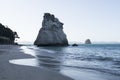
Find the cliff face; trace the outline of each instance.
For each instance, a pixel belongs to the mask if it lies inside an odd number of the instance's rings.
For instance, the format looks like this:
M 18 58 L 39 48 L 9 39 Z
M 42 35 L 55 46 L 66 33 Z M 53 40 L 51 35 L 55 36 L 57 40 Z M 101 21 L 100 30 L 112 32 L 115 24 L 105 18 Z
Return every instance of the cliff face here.
M 34 44 L 40 46 L 64 46 L 68 45 L 68 41 L 66 37 L 66 35 L 63 31 L 63 23 L 61 22 L 56 18 L 55 17 L 55 16 L 49 13 L 45 13 L 43 18 L 42 27 L 40 30 L 36 40 L 35 40 Z
M 17 33 L 12 31 L 10 28 L 6 27 L 0 23 L 0 44 L 14 44 L 14 41 L 17 35 Z

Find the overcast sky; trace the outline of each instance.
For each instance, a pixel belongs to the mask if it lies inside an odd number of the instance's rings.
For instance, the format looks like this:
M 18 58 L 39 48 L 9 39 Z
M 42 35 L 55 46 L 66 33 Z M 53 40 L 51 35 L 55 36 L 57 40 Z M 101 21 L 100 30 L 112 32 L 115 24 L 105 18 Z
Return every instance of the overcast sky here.
M 41 27 L 44 13 L 48 12 L 54 14 L 60 21 L 64 23 L 64 31 L 67 35 L 68 40 L 71 41 L 83 42 L 86 40 L 85 39 L 89 38 L 93 41 L 115 41 L 120 42 L 120 0 L 0 0 L 0 23 L 2 23 L 4 25 L 8 25 L 8 27 L 15 31 L 17 31 L 19 36 L 21 37 L 19 41 L 30 41 L 34 42 L 38 34 L 38 32 Z

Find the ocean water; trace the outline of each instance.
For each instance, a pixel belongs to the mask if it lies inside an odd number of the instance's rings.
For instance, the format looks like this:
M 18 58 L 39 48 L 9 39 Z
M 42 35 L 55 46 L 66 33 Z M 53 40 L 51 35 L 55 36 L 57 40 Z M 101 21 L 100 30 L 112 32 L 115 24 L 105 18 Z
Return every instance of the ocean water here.
M 85 74 L 81 72 L 87 71 L 88 73 L 92 72 L 93 73 L 99 73 L 103 75 L 108 75 L 107 79 L 102 79 L 105 80 L 120 80 L 120 44 L 94 44 L 90 45 L 80 44 L 79 46 L 57 47 L 37 47 L 33 45 L 28 45 L 22 46 L 20 47 L 21 51 L 25 53 L 25 54 L 29 54 L 35 57 L 36 58 L 29 59 L 25 59 L 11 60 L 11 63 L 14 63 L 20 65 L 26 65 L 38 67 L 47 68 L 47 69 L 55 71 L 60 72 L 60 73 L 73 78 L 76 80 L 79 80 L 79 75 L 81 74 Z M 111 76 L 112 74 L 114 77 L 115 78 L 110 78 Z M 95 79 L 88 79 L 91 80 L 97 80 Z M 77 75 L 77 79 L 76 77 Z M 102 80 L 101 78 L 100 80 Z

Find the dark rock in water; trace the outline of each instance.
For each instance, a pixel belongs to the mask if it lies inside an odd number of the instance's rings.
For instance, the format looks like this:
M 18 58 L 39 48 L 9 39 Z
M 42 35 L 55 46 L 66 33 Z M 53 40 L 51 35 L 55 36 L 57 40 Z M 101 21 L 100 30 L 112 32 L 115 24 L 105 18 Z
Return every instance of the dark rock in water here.
M 0 23 L 0 44 L 14 44 L 15 38 L 18 38 L 17 32 L 13 32 L 10 28 L 6 27 Z
M 78 44 L 74 44 L 71 46 L 78 46 Z
M 68 41 L 66 37 L 66 35 L 63 31 L 63 23 L 61 22 L 56 18 L 55 17 L 54 15 L 49 13 L 45 13 L 43 18 L 44 18 L 42 22 L 42 28 L 40 30 L 36 40 L 35 39 L 34 45 L 41 46 L 67 46 L 68 45 Z
M 85 44 L 91 44 L 90 38 L 89 40 L 88 38 L 85 42 Z

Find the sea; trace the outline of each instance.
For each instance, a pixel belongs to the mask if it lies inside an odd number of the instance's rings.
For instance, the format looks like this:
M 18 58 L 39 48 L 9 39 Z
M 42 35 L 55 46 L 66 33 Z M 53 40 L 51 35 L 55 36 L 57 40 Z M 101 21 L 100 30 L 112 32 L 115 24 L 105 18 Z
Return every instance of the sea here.
M 32 45 L 23 45 L 20 47 L 21 51 L 27 54 L 34 56 L 34 58 L 27 59 L 23 59 L 11 60 L 10 62 L 15 64 L 29 66 L 39 67 L 54 71 L 59 72 L 59 73 L 72 78 L 75 80 L 112 80 L 120 80 L 120 44 L 80 44 L 77 46 L 76 46 L 56 47 L 39 47 Z M 95 78 L 96 76 L 97 74 L 97 77 L 101 77 L 99 79 Z M 88 79 L 86 78 L 88 75 Z M 83 77 L 82 78 L 82 79 L 79 78 Z M 93 77 L 90 77 L 91 76 Z

